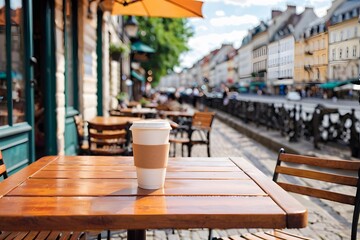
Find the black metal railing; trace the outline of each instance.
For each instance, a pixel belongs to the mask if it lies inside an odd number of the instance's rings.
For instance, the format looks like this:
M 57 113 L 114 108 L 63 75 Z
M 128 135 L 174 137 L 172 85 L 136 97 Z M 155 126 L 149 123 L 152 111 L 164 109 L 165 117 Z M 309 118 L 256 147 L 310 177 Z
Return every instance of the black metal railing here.
M 230 100 L 228 104 L 224 106 L 222 98 L 204 97 L 203 102 L 206 106 L 223 111 L 242 120 L 245 123 L 253 123 L 259 126 L 264 126 L 268 129 L 272 129 L 280 131 L 281 135 L 287 138 L 291 142 L 297 142 L 301 139 L 309 141 L 313 141 L 314 148 L 320 148 L 320 144 L 334 143 L 340 146 L 346 146 L 350 148 L 352 157 L 360 158 L 360 119 L 356 118 L 354 109 L 347 113 L 341 114 L 338 109 L 332 108 L 327 108 L 319 103 L 313 111 L 304 111 L 300 103 L 289 108 L 282 104 L 277 105 L 270 103 L 247 101 L 234 99 Z

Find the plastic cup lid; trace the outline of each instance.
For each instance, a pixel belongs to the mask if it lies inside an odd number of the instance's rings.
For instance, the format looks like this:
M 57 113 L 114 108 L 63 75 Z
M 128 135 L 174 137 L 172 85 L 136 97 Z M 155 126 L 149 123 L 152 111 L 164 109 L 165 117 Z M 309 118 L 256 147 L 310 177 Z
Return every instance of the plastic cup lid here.
M 130 126 L 130 130 L 137 129 L 162 129 L 162 130 L 166 129 L 171 129 L 170 123 L 166 120 L 159 120 L 155 119 L 157 120 L 146 120 L 134 121 L 131 127 Z

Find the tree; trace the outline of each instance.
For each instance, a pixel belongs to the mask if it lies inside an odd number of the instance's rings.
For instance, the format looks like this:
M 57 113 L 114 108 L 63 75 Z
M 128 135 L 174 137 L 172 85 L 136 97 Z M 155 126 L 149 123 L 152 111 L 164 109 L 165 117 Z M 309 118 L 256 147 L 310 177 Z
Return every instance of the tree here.
M 144 43 L 155 49 L 155 53 L 151 55 L 150 61 L 143 63 L 142 66 L 147 70 L 152 70 L 153 74 L 153 80 L 152 85 L 157 85 L 161 77 L 172 71 L 174 67 L 180 64 L 179 60 L 180 54 L 189 50 L 187 44 L 188 40 L 193 34 L 193 29 L 187 24 L 187 20 L 179 18 L 174 19 L 170 18 L 153 18 L 139 17 L 137 18 L 139 25 L 139 39 Z

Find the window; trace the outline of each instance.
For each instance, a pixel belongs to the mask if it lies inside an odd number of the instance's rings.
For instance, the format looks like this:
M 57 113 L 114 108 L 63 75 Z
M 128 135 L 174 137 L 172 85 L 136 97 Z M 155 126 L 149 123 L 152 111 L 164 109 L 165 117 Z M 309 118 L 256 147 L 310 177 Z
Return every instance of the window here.
M 336 54 L 335 49 L 332 49 L 332 60 L 335 60 L 336 56 Z
M 355 46 L 353 46 L 353 57 L 357 57 L 357 47 Z
M 3 19 L 4 24 L 0 26 L 0 104 L 0 126 L 11 125 L 25 121 L 25 86 L 24 57 L 24 26 L 22 21 L 23 17 L 23 7 L 21 1 L 9 1 L 10 5 L 9 8 L 5 6 L 5 0 L 0 0 L 0 12 L 4 18 Z M 10 15 L 11 23 L 6 21 L 6 16 Z M 10 28 L 10 33 L 8 36 L 6 30 Z
M 341 31 L 340 34 L 340 41 L 344 40 L 343 39 L 343 31 Z
M 339 59 L 342 59 L 342 49 L 339 49 Z
M 74 68 L 74 33 L 73 4 L 73 0 L 64 0 L 64 20 L 65 26 L 64 33 L 65 55 L 65 67 L 66 65 L 65 71 L 66 93 L 66 107 L 74 107 L 75 89 L 74 91 L 75 81 L 75 74 L 76 68 Z
M 358 28 L 359 27 L 355 26 L 354 31 L 354 37 L 357 37 L 358 32 Z

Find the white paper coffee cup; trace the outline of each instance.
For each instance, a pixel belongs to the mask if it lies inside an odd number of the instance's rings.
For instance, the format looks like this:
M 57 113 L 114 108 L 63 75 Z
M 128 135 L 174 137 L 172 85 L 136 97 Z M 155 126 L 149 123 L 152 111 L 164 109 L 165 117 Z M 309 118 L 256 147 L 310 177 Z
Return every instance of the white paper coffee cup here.
M 136 152 L 134 147 L 134 159 L 141 155 L 142 155 L 142 161 L 150 161 L 145 164 L 147 168 L 143 167 L 136 166 L 138 183 L 138 186 L 145 189 L 158 189 L 163 187 L 165 182 L 167 159 L 168 161 L 168 147 L 167 149 L 167 153 L 163 156 L 166 163 L 164 167 L 160 168 L 157 167 L 151 168 L 151 161 L 156 161 L 159 159 L 151 159 L 151 157 L 144 159 L 144 155 L 147 156 L 152 156 L 151 154 L 147 155 L 146 149 L 149 149 L 148 146 L 154 146 L 154 148 L 162 147 L 162 145 L 167 146 L 169 143 L 169 134 L 171 127 L 168 121 L 164 120 L 144 120 L 140 121 L 135 121 L 130 128 L 132 132 L 133 144 L 136 145 L 148 145 L 142 149 L 137 148 Z

